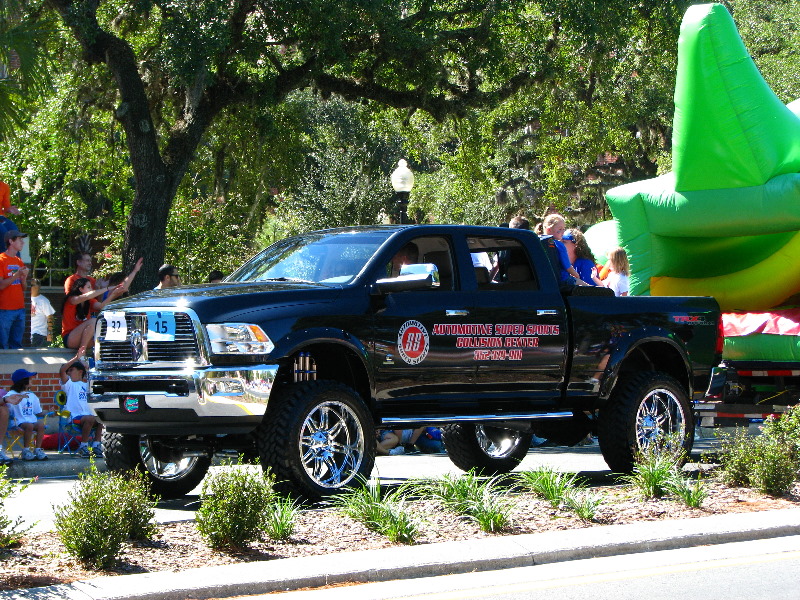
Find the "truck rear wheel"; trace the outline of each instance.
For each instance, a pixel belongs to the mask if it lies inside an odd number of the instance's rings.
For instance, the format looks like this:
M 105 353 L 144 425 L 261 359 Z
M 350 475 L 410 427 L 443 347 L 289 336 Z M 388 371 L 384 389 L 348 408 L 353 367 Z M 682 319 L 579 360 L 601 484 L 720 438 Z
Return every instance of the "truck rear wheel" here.
M 521 462 L 527 453 L 532 439 L 533 434 L 481 424 L 451 424 L 442 428 L 443 441 L 450 460 L 459 468 L 465 471 L 473 469 L 480 475 L 492 475 L 510 472 Z
M 353 389 L 335 381 L 314 381 L 288 385 L 275 394 L 267 414 L 256 432 L 257 443 L 263 468 L 270 468 L 276 477 L 276 487 L 312 499 L 335 493 L 370 476 L 375 461 L 375 441 L 373 420 L 363 401 Z
M 628 376 L 620 381 L 607 404 L 600 412 L 598 425 L 599 443 L 602 455 L 613 472 L 628 473 L 633 470 L 637 453 L 655 443 L 662 443 L 671 436 L 679 437 L 686 457 L 691 450 L 693 439 L 693 417 L 685 390 L 675 379 L 661 372 L 644 372 Z
M 146 476 L 152 493 L 164 499 L 178 498 L 184 496 L 200 484 L 209 469 L 211 461 L 210 456 L 197 456 L 185 457 L 180 453 L 160 445 L 157 438 L 130 434 L 110 433 L 106 431 L 103 437 L 106 465 L 109 470 L 120 472 L 140 469 Z

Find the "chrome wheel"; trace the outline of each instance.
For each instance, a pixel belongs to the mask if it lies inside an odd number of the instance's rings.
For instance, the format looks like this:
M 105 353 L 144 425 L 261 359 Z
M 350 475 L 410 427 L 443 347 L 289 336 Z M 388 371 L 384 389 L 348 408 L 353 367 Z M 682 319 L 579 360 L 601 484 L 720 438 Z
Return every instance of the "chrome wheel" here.
M 475 427 L 475 433 L 477 440 L 479 446 L 486 455 L 492 458 L 505 458 L 513 454 L 519 444 L 522 437 L 522 432 L 506 429 L 479 425 Z
M 674 436 L 680 440 L 685 437 L 687 417 L 684 411 L 683 405 L 672 391 L 664 388 L 658 388 L 650 391 L 640 404 L 636 416 L 636 437 L 638 448 L 645 449 L 654 443 L 670 442 L 667 438 Z
M 199 458 L 197 457 L 181 457 L 174 461 L 160 461 L 155 455 L 149 438 L 142 436 L 139 443 L 139 449 L 142 463 L 152 477 L 164 481 L 171 481 L 181 479 L 193 471 Z
M 352 408 L 342 402 L 334 401 L 326 401 L 313 407 L 304 419 L 300 430 L 299 447 L 302 467 L 308 477 L 316 484 L 325 488 L 339 488 L 345 485 L 358 475 L 364 457 L 365 437 L 361 422 Z

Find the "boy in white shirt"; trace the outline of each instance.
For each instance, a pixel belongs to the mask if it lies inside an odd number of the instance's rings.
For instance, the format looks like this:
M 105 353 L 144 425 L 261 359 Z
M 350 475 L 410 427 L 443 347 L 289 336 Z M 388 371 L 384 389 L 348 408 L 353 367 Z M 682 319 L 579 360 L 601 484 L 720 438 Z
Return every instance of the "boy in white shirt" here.
M 55 311 L 47 297 L 40 294 L 40 282 L 36 279 L 32 279 L 30 283 L 31 317 L 31 347 L 42 347 L 52 341 L 52 334 L 53 316 Z
M 9 405 L 10 415 L 15 421 L 17 426 L 23 430 L 23 436 L 24 448 L 21 453 L 21 459 L 25 461 L 44 460 L 48 458 L 41 447 L 44 434 L 44 422 L 38 419 L 43 413 L 38 397 L 28 390 L 30 386 L 30 378 L 38 374 L 24 369 L 18 369 L 11 375 L 12 385 L 5 398 Z M 31 449 L 33 441 L 35 431 L 35 450 Z
M 88 457 L 93 453 L 95 457 L 103 457 L 101 442 L 103 430 L 102 424 L 97 421 L 94 411 L 88 404 L 87 400 L 88 392 L 88 387 L 85 381 L 86 369 L 80 360 L 80 356 L 76 356 L 62 365 L 59 371 L 63 389 L 67 396 L 65 408 L 70 412 L 70 417 L 76 425 L 80 425 L 82 431 L 81 438 L 81 443 L 78 449 L 79 455 L 83 457 Z

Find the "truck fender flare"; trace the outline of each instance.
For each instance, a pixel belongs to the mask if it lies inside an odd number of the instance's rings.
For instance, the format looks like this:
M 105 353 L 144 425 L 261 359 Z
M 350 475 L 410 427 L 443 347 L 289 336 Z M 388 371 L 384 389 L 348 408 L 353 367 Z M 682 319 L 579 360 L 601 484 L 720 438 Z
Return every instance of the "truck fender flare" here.
M 330 344 L 339 345 L 350 350 L 360 361 L 362 367 L 368 378 L 368 386 L 370 391 L 374 389 L 373 375 L 370 366 L 371 361 L 369 351 L 363 341 L 341 329 L 328 327 L 316 327 L 294 332 L 280 340 L 276 344 L 274 352 L 277 356 L 289 357 L 313 345 L 322 344 Z
M 600 393 L 601 400 L 605 401 L 610 395 L 619 380 L 621 368 L 629 358 L 646 344 L 659 344 L 666 345 L 679 354 L 686 377 L 676 379 L 687 384 L 687 392 L 690 398 L 692 393 L 691 362 L 684 344 L 676 338 L 675 334 L 667 329 L 659 327 L 644 327 L 627 332 L 624 336 L 612 341 L 610 345 L 610 357 L 606 370 L 609 374 L 602 382 Z

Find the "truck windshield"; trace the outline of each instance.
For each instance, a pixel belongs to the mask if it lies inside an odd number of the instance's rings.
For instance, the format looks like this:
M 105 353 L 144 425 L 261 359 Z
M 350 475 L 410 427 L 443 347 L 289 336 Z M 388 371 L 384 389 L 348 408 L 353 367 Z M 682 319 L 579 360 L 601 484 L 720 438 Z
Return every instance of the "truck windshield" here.
M 394 231 L 358 231 L 315 232 L 282 240 L 272 245 L 246 263 L 228 278 L 227 281 L 299 281 L 319 283 L 346 284 L 352 281 L 361 271 L 370 259 Z

